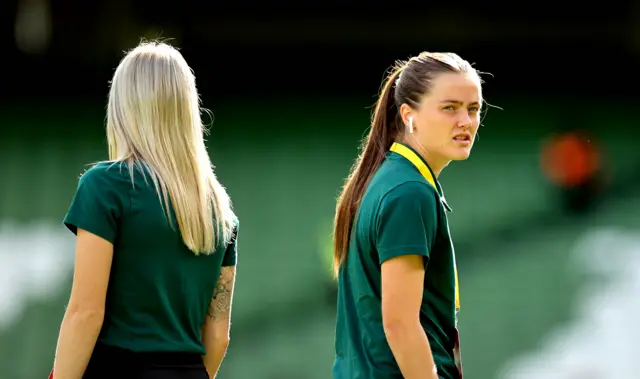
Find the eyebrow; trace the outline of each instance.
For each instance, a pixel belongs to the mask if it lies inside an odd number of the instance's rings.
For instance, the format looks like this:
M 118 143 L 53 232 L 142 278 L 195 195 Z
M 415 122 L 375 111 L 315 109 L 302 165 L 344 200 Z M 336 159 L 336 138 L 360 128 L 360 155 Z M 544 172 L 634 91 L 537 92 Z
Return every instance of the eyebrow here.
M 458 105 L 463 105 L 463 102 L 458 100 L 446 99 L 448 100 L 444 100 L 440 102 L 443 103 L 452 103 Z M 468 104 L 471 105 L 480 105 L 480 102 L 476 102 L 478 101 Z

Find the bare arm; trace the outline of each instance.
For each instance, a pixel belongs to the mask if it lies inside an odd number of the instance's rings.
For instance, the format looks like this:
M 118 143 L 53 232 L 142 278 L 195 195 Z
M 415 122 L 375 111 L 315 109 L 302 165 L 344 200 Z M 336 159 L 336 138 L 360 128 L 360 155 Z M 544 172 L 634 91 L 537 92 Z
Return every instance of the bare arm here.
M 405 379 L 438 379 L 432 354 L 427 336 L 419 321 L 419 314 L 422 301 L 425 270 L 423 257 L 419 255 L 403 255 L 384 261 L 381 266 L 382 282 L 382 313 L 384 329 L 388 343 Z
M 108 285 L 113 254 L 113 244 L 85 230 L 78 228 L 73 283 L 70 298 L 59 333 L 54 369 L 56 379 L 80 379 L 83 375 L 91 356 L 104 319 L 106 294 Z
M 203 328 L 202 337 L 206 352 L 204 358 L 204 362 L 210 378 L 214 378 L 217 374 L 222 361 L 226 353 L 230 338 L 230 324 L 231 310 L 234 287 L 236 272 L 235 266 L 222 267 L 220 276 L 216 285 L 207 315 Z

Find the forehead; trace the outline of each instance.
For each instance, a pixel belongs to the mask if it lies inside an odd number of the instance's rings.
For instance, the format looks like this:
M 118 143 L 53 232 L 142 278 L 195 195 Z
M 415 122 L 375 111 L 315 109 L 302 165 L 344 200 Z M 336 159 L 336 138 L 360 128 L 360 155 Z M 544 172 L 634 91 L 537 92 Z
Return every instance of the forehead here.
M 481 102 L 481 86 L 478 75 L 461 73 L 445 73 L 439 75 L 433 79 L 431 89 L 426 98 L 430 98 L 437 101 L 450 100 L 460 101 L 464 103 Z

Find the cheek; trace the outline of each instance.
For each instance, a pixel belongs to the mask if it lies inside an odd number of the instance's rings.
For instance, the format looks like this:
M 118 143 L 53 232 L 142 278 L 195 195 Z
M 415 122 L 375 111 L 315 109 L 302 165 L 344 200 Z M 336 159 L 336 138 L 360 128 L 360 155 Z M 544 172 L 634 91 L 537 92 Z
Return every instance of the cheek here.
M 429 139 L 433 142 L 442 139 L 444 136 L 451 135 L 452 129 L 452 125 L 454 122 L 451 117 L 447 117 L 446 115 L 433 115 L 427 119 L 423 120 L 425 127 L 421 130 L 422 134 L 427 141 Z
M 472 125 L 473 133 L 475 134 L 480 126 L 481 118 L 480 114 L 479 113 L 472 117 Z
M 429 147 L 436 150 L 448 146 L 452 139 L 453 129 L 451 120 L 445 120 L 437 123 L 433 122 L 425 133 L 421 133 L 421 141 L 425 147 Z M 472 133 L 475 134 L 475 131 Z

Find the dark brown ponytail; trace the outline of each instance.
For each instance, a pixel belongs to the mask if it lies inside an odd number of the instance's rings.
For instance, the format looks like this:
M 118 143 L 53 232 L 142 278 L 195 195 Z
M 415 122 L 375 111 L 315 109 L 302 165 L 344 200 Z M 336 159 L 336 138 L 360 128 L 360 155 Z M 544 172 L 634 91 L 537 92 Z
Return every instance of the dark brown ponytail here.
M 382 88 L 372 116 L 370 131 L 360 147 L 361 153 L 352 168 L 346 180 L 341 194 L 338 199 L 334 223 L 334 272 L 337 276 L 340 265 L 345 261 L 350 241 L 351 232 L 359 205 L 366 189 L 371 179 L 381 164 L 388 150 L 396 138 L 400 128 L 398 111 L 396 106 L 395 89 L 396 83 L 405 66 L 404 62 L 398 62 L 388 76 Z

